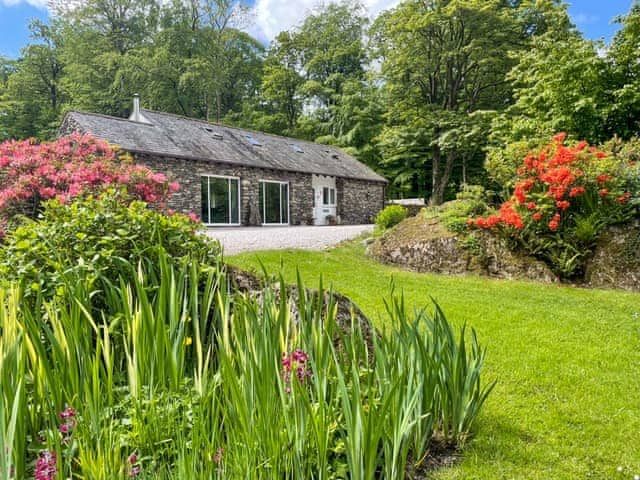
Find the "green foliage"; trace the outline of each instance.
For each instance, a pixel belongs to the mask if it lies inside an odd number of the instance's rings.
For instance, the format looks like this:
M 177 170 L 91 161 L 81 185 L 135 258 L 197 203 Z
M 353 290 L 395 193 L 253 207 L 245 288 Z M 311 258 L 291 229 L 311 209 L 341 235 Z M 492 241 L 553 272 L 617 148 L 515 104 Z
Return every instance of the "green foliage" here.
M 622 26 L 606 50 L 602 43 L 587 40 L 573 27 L 568 26 L 566 21 L 554 21 L 543 34 L 534 36 L 529 48 L 519 51 L 516 56 L 517 62 L 506 78 L 514 87 L 514 103 L 493 123 L 492 135 L 499 144 L 532 141 L 549 136 L 558 131 L 566 131 L 571 138 L 587 140 L 594 143 L 604 141 L 615 135 L 628 139 L 637 134 L 639 123 L 638 101 L 640 94 L 638 79 L 637 44 L 640 37 L 640 5 L 634 4 L 627 15 L 616 19 Z M 560 6 L 559 11 L 567 18 L 565 7 Z
M 607 89 L 606 61 L 598 55 L 599 44 L 583 39 L 578 33 L 553 30 L 533 40 L 530 48 L 520 53 L 517 64 L 509 73 L 508 79 L 513 83 L 515 103 L 506 111 L 509 118 L 507 130 L 501 137 L 508 142 L 521 141 L 539 138 L 543 135 L 548 138 L 553 132 L 566 131 L 572 138 L 585 139 L 595 142 L 604 140 L 613 133 L 608 127 L 607 116 L 607 107 L 613 100 Z
M 566 285 L 471 276 L 418 273 L 379 263 L 368 256 L 360 242 L 351 242 L 327 251 L 278 250 L 247 253 L 229 258 L 230 263 L 245 269 L 283 270 L 287 282 L 295 282 L 297 273 L 308 283 L 322 275 L 325 282 L 354 300 L 381 330 L 386 328 L 385 304 L 380 295 L 392 280 L 403 290 L 407 309 L 421 308 L 428 297 L 436 298 L 450 321 L 464 320 L 478 331 L 481 342 L 489 348 L 483 376 L 499 380 L 484 406 L 479 418 L 477 433 L 455 464 L 428 473 L 426 477 L 440 480 L 485 479 L 572 480 L 578 478 L 631 478 L 640 468 L 637 444 L 629 441 L 640 429 L 640 417 L 636 413 L 637 398 L 629 392 L 640 390 L 638 334 L 640 294 L 609 289 L 603 290 Z M 624 473 L 615 472 L 618 465 L 623 466 Z M 579 426 L 566 419 L 579 419 Z
M 607 56 L 610 60 L 611 69 L 610 76 L 610 87 L 612 91 L 612 102 L 607 107 L 610 118 L 609 122 L 614 133 L 625 139 L 638 135 L 640 114 L 640 85 L 638 81 L 640 70 L 637 60 L 637 46 L 640 39 L 640 4 L 634 1 L 627 15 L 615 19 L 622 26 L 616 33 L 607 52 Z
M 469 220 L 469 226 L 495 230 L 498 234 L 518 243 L 526 253 L 535 255 L 543 260 L 562 278 L 578 278 L 584 272 L 585 264 L 599 236 L 607 226 L 628 222 L 637 214 L 638 199 L 638 164 L 623 157 L 600 151 L 583 141 L 571 146 L 565 145 L 566 133 L 555 135 L 552 142 L 534 153 L 528 153 L 517 170 L 512 197 L 502 203 L 497 214 Z M 612 141 L 610 147 L 614 151 L 623 151 Z M 502 187 L 506 190 L 510 188 L 508 184 Z
M 520 6 L 500 1 L 408 1 L 378 19 L 374 28 L 374 39 L 382 64 L 388 121 L 380 138 L 386 162 L 393 159 L 394 167 L 405 166 L 396 173 L 404 178 L 394 178 L 397 183 L 404 183 L 417 174 L 421 176 L 420 181 L 429 185 L 433 204 L 442 204 L 455 167 L 462 165 L 462 182 L 467 182 L 467 166 L 482 160 L 481 150 L 486 142 L 490 122 L 495 112 L 505 108 L 504 99 L 511 96 L 511 87 L 503 78 L 516 62 L 508 52 L 517 51 L 526 45 L 528 33 L 520 28 Z
M 193 261 L 215 264 L 220 256 L 219 244 L 208 240 L 198 232 L 199 226 L 183 215 L 166 215 L 148 208 L 144 202 L 135 201 L 127 205 L 122 201 L 123 191 L 110 191 L 98 198 L 89 197 L 64 206 L 56 200 L 46 202 L 38 220 L 25 220 L 23 224 L 10 233 L 0 251 L 0 271 L 4 281 L 20 281 L 31 294 L 42 292 L 45 297 L 50 298 L 64 282 L 67 276 L 82 278 L 87 284 L 89 290 L 100 288 L 101 282 L 117 282 L 119 277 L 131 278 L 134 272 L 130 270 L 129 264 L 136 266 L 141 263 L 150 276 L 157 271 L 161 252 L 166 252 L 173 263 L 177 264 L 183 261 Z
M 449 230 L 453 232 L 460 233 L 467 230 L 467 223 L 469 218 L 481 215 L 485 215 L 489 210 L 487 199 L 488 194 L 482 186 L 476 185 L 464 185 L 462 189 L 457 195 L 457 199 L 443 204 L 439 211 L 438 216 Z
M 600 212 L 593 212 L 587 215 L 575 216 L 572 234 L 579 244 L 589 246 L 594 245 L 599 235 L 606 225 L 606 220 L 602 219 Z
M 365 320 L 339 319 L 333 294 L 308 292 L 299 280 L 296 295 L 288 298 L 286 285 L 264 288 L 259 299 L 227 291 L 230 279 L 223 269 L 195 264 L 171 267 L 168 256 L 160 254 L 158 274 L 148 275 L 144 264 L 135 278 L 105 286 L 110 308 L 97 316 L 92 315 L 94 298 L 83 279 L 71 281 L 55 301 L 41 299 L 43 308 L 27 308 L 17 288 L 0 289 L 0 351 L 7 360 L 7 352 L 23 352 L 29 347 L 29 360 L 1 362 L 2 405 L 0 425 L 20 426 L 22 435 L 4 435 L 6 454 L 21 476 L 29 476 L 40 449 L 51 449 L 57 458 L 59 475 L 93 478 L 127 478 L 140 466 L 142 478 L 237 478 L 269 466 L 269 478 L 340 478 L 347 474 L 358 479 L 401 478 L 408 467 L 420 470 L 430 448 L 464 444 L 472 432 L 480 410 L 493 387 L 479 381 L 486 355 L 474 335 L 452 327 L 436 304 L 433 315 L 424 310 L 409 314 L 401 297 L 394 297 L 387 305 L 390 331 L 372 338 L 372 326 Z M 64 421 L 58 414 L 69 407 L 73 408 L 71 432 L 59 431 Z M 46 443 L 24 450 L 25 439 L 44 434 Z M 9 384 L 15 376 L 30 379 L 23 396 L 21 383 Z
M 539 151 L 551 135 L 547 135 L 543 140 L 536 140 L 530 136 L 527 140 L 512 141 L 499 147 L 493 146 L 488 147 L 484 167 L 487 172 L 489 178 L 501 191 L 501 196 L 507 199 L 517 179 L 517 169 L 521 166 L 523 158 L 531 152 L 535 152 Z M 497 132 L 496 125 L 494 124 L 494 132 Z
M 406 218 L 408 213 L 406 208 L 400 205 L 388 205 L 376 215 L 375 220 L 375 224 L 383 229 L 387 229 L 392 227 L 396 225 Z
M 0 141 L 12 138 L 25 138 L 34 137 L 45 139 L 53 136 L 59 125 L 58 121 L 67 97 L 62 86 L 64 68 L 60 50 L 63 39 L 60 29 L 53 25 L 49 26 L 35 20 L 29 27 L 34 42 L 23 49 L 21 58 L 14 62 L 0 61 Z

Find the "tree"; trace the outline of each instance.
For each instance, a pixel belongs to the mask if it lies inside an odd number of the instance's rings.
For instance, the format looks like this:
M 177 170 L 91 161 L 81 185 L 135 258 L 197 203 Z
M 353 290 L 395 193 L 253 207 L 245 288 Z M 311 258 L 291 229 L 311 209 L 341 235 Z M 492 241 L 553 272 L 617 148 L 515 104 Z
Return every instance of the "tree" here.
M 384 107 L 381 96 L 381 91 L 374 78 L 369 77 L 362 80 L 355 78 L 344 82 L 339 100 L 331 109 L 331 130 L 329 135 L 317 138 L 320 142 L 339 145 L 365 163 L 374 168 L 378 169 L 381 158 L 380 148 L 374 139 L 381 133 L 384 123 Z
M 334 123 L 345 93 L 351 96 L 354 86 L 364 85 L 366 56 L 363 41 L 367 19 L 361 4 L 349 1 L 336 4 L 328 4 L 314 11 L 294 30 L 280 33 L 270 46 L 265 61 L 259 99 L 255 99 L 246 109 L 250 121 L 239 123 L 270 131 L 310 139 L 319 139 L 336 143 L 337 137 L 342 135 L 343 127 Z
M 618 18 L 617 22 L 621 24 L 621 28 L 614 37 L 607 55 L 612 70 L 613 82 L 612 101 L 610 105 L 609 130 L 614 131 L 616 135 L 626 139 L 638 134 L 640 130 L 640 66 L 638 62 L 640 45 L 640 3 L 635 2 L 626 16 Z
M 159 7 L 155 0 L 83 0 L 77 2 L 77 7 L 58 20 L 62 24 L 65 41 L 63 58 L 66 68 L 64 87 L 70 98 L 70 106 L 77 109 L 119 116 L 126 116 L 130 110 L 131 98 L 137 89 L 131 65 L 135 63 L 139 49 L 151 42 L 158 29 Z
M 298 119 L 302 112 L 302 100 L 299 89 L 303 82 L 303 76 L 299 73 L 300 67 L 300 57 L 293 35 L 289 32 L 281 32 L 272 43 L 265 61 L 264 72 L 262 79 L 262 96 L 269 106 L 274 124 L 280 124 L 284 127 L 282 132 L 294 133 Z
M 10 116 L 10 111 L 3 98 L 7 98 L 6 93 L 8 81 L 9 78 L 15 70 L 15 62 L 5 57 L 0 56 L 0 142 L 11 137 L 11 130 L 12 124 L 11 119 L 7 118 Z
M 23 50 L 21 58 L 15 62 L 4 62 L 0 76 L 5 78 L 0 81 L 5 86 L 0 92 L 0 111 L 4 113 L 0 117 L 0 138 L 33 137 L 45 138 L 55 133 L 66 96 L 62 90 L 63 66 L 61 59 L 61 46 L 63 42 L 59 28 L 55 24 L 49 25 L 36 21 L 30 25 L 31 37 L 37 42 L 26 46 Z
M 243 24 L 247 11 L 236 2 L 231 0 L 207 0 L 202 2 L 190 1 L 194 21 L 192 25 L 197 25 L 197 30 L 192 38 L 195 54 L 185 62 L 186 69 L 181 78 L 182 82 L 200 93 L 201 115 L 219 122 L 229 111 L 239 106 L 247 88 L 260 82 L 254 76 L 250 82 L 244 82 L 246 75 L 252 76 L 260 66 L 260 59 L 263 48 L 257 41 L 237 28 Z M 239 86 L 241 94 L 234 93 Z
M 521 52 L 518 57 L 518 63 L 509 74 L 508 78 L 513 82 L 515 103 L 507 110 L 508 122 L 504 137 L 507 141 L 517 141 L 526 138 L 542 138 L 559 131 L 565 131 L 573 137 L 594 142 L 603 141 L 613 133 L 607 127 L 607 111 L 612 99 L 608 91 L 608 67 L 606 61 L 598 55 L 598 44 L 584 39 L 575 31 L 559 35 L 553 30 L 533 39 L 530 49 Z
M 404 149 L 409 156 L 407 164 L 431 169 L 431 202 L 441 204 L 454 167 L 463 158 L 463 154 L 479 136 L 469 134 L 482 126 L 481 117 L 472 115 L 475 111 L 502 109 L 510 96 L 510 87 L 505 77 L 515 62 L 507 53 L 519 47 L 524 40 L 516 9 L 513 5 L 497 0 L 486 1 L 472 0 L 412 0 L 403 3 L 389 14 L 381 16 L 374 27 L 373 37 L 378 39 L 376 52 L 382 63 L 382 75 L 387 101 L 387 125 L 382 136 L 383 145 L 395 145 L 391 156 L 401 163 Z M 417 173 L 409 171 L 402 176 L 415 178 Z M 403 147 L 404 140 L 411 142 Z

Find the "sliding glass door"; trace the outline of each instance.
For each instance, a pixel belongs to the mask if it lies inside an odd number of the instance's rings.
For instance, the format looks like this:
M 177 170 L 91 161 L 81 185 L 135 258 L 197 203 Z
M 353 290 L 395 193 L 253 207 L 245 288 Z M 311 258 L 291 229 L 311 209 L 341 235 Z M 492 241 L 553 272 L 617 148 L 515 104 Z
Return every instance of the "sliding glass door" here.
M 240 222 L 239 218 L 240 208 L 239 179 L 230 177 L 201 176 L 201 199 L 202 209 L 201 214 L 202 220 L 205 224 L 214 225 L 238 225 Z
M 263 224 L 289 224 L 289 186 L 287 182 L 261 181 L 259 194 L 260 206 L 260 210 L 262 217 Z

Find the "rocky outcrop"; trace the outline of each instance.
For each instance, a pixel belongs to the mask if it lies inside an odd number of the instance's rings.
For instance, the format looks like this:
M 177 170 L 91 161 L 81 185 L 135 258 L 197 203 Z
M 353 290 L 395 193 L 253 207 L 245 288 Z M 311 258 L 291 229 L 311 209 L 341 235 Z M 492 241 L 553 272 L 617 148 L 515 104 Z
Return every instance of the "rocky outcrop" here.
M 633 291 L 640 291 L 640 225 L 637 223 L 629 225 L 612 227 L 600 236 L 592 257 L 586 266 L 585 280 L 591 287 L 606 288 L 615 288 Z
M 336 323 L 342 332 L 348 335 L 353 325 L 358 325 L 368 348 L 369 354 L 372 355 L 374 337 L 378 334 L 364 313 L 347 297 L 336 292 L 324 291 L 322 301 L 325 309 L 332 300 L 336 307 Z M 234 291 L 260 299 L 263 294 L 263 289 L 268 288 L 275 292 L 277 298 L 280 298 L 281 286 L 279 282 L 273 279 L 261 279 L 251 273 L 230 265 L 226 265 L 227 273 Z M 292 318 L 298 319 L 299 291 L 297 286 L 286 285 L 286 293 L 291 311 Z M 305 293 L 309 302 L 317 302 L 319 293 L 317 290 L 305 288 Z M 335 338 L 335 344 L 339 347 L 339 338 Z M 372 356 L 368 360 L 373 361 Z
M 459 274 L 472 273 L 507 279 L 525 279 L 546 282 L 554 282 L 558 279 L 545 264 L 532 257 L 514 252 L 509 248 L 505 241 L 485 231 L 478 231 L 471 234 L 457 235 L 449 231 L 435 218 L 425 218 L 422 214 L 405 220 L 370 245 L 368 249 L 369 254 L 383 263 L 399 265 L 420 272 L 428 272 L 450 274 Z

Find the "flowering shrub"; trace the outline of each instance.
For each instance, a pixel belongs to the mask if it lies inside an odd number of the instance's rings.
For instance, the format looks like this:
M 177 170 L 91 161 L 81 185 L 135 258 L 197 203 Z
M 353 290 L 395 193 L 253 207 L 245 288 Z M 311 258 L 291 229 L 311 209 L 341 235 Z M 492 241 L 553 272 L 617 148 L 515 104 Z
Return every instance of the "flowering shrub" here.
M 136 199 L 163 206 L 169 195 L 178 189 L 178 183 L 170 183 L 163 173 L 155 173 L 146 167 L 132 164 L 126 157 L 119 156 L 116 148 L 101 140 L 96 139 L 87 134 L 75 133 L 52 142 L 37 143 L 33 140 L 9 141 L 0 144 L 0 217 L 5 222 L 18 212 L 34 217 L 42 201 L 56 198 L 60 203 L 65 203 L 82 194 L 96 194 L 113 185 L 121 185 L 126 187 L 130 200 Z M 0 223 L 0 230 L 4 229 L 4 223 Z
M 195 261 L 210 265 L 217 264 L 221 251 L 218 243 L 209 240 L 198 232 L 202 225 L 181 214 L 166 215 L 151 209 L 143 201 L 126 202 L 127 192 L 122 190 L 107 190 L 100 196 L 75 199 L 72 203 L 64 204 L 55 199 L 44 202 L 42 213 L 38 221 L 28 220 L 8 234 L 0 251 L 0 278 L 10 281 L 23 281 L 27 295 L 38 292 L 48 298 L 53 295 L 66 276 L 74 275 L 81 280 L 89 290 L 98 289 L 101 281 L 118 282 L 119 275 L 130 279 L 131 273 L 129 267 L 122 267 L 126 260 L 137 267 L 141 262 L 151 271 L 158 270 L 160 252 L 166 253 L 175 265 L 183 261 Z
M 638 193 L 630 191 L 632 180 L 638 174 L 636 165 L 618 159 L 582 141 L 572 146 L 565 145 L 566 135 L 562 132 L 554 137 L 552 142 L 536 154 L 529 153 L 518 170 L 512 197 L 501 205 L 497 213 L 489 216 L 468 219 L 467 224 L 472 227 L 497 230 L 517 240 L 525 249 L 547 261 L 556 273 L 564 277 L 572 277 L 580 272 L 585 258 L 601 230 L 608 225 L 625 221 L 632 216 L 638 200 Z

